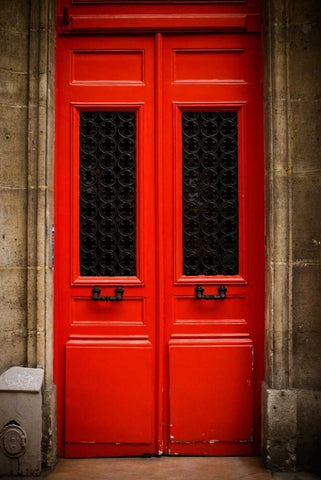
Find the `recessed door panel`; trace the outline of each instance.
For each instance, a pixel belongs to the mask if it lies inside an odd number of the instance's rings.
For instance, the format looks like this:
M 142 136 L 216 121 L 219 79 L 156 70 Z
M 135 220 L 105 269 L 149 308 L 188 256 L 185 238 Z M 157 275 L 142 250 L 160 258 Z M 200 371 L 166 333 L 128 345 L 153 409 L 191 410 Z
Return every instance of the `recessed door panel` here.
M 253 420 L 252 416 L 253 392 L 253 346 L 251 341 L 239 339 L 224 340 L 220 339 L 190 340 L 172 340 L 169 347 L 170 365 L 170 434 L 171 448 L 180 447 L 178 445 L 192 442 L 213 444 L 225 442 L 253 442 Z
M 57 382 L 59 447 L 61 455 L 79 457 L 138 455 L 149 454 L 246 455 L 259 453 L 260 425 L 260 386 L 263 376 L 264 251 L 261 68 L 260 47 L 256 35 L 151 33 L 133 35 L 57 36 L 57 74 L 55 230 L 56 235 L 55 284 L 56 357 L 55 372 Z
M 150 450 L 153 428 L 154 374 L 152 345 L 147 341 L 129 341 L 118 341 L 70 341 L 66 346 L 66 443 L 109 444 L 123 443 L 128 444 L 146 444 Z

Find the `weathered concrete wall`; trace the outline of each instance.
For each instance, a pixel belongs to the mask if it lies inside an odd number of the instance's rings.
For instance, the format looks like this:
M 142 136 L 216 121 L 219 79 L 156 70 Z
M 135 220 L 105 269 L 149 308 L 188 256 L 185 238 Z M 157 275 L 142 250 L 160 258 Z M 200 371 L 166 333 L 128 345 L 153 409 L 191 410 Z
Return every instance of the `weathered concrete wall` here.
M 265 425 L 263 443 L 268 466 L 275 469 L 293 469 L 297 466 L 321 472 L 321 402 L 321 320 L 321 214 L 320 210 L 321 188 L 321 134 L 319 123 L 321 108 L 321 89 L 320 76 L 321 54 L 321 9 L 319 0 L 266 0 L 265 5 L 265 55 L 267 198 L 267 322 L 266 326 L 267 346 L 267 373 L 263 396 L 264 421 Z
M 0 232 L 0 316 L 1 320 L 0 339 L 1 350 L 0 359 L 0 372 L 11 365 L 25 365 L 27 358 L 27 345 L 26 308 L 27 304 L 26 289 L 27 267 L 27 184 L 28 98 L 29 28 L 29 3 L 24 0 L 1 0 L 0 29 L 0 54 L 1 58 L 0 71 Z

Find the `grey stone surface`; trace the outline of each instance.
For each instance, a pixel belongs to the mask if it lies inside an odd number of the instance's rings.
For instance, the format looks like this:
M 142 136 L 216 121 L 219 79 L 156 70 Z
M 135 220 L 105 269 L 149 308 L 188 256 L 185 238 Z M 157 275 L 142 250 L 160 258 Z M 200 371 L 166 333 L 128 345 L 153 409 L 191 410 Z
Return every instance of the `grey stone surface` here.
M 26 165 L 26 159 L 27 139 L 26 135 L 27 123 L 27 109 L 18 107 L 10 108 L 0 105 L 0 188 L 25 188 L 27 179 Z
M 266 384 L 262 387 L 263 409 L 263 438 L 262 453 L 266 468 L 275 471 L 281 471 L 294 470 L 296 465 L 296 448 L 297 426 L 297 403 L 296 392 L 291 390 L 277 390 L 269 389 Z
M 297 100 L 293 100 L 291 103 L 290 119 L 291 123 L 291 149 L 294 160 L 293 165 L 293 173 L 320 172 L 321 166 L 321 138 L 319 126 L 319 121 L 321 114 L 321 98 L 316 98 L 312 101 L 304 97 Z M 303 118 L 305 123 L 309 128 L 303 128 Z
M 43 381 L 44 373 L 43 369 L 37 368 L 11 367 L 3 373 L 0 377 L 0 392 L 5 391 L 16 391 L 35 392 L 39 392 L 41 389 Z
M 27 251 L 26 244 L 26 218 L 27 206 L 26 191 L 21 189 L 9 189 L 0 191 L 0 203 L 2 206 L 0 210 L 0 223 L 1 227 L 0 244 L 0 262 L 2 266 L 13 267 L 22 266 L 26 266 L 26 255 Z
M 42 394 L 41 390 L 44 373 L 42 369 L 36 369 L 17 367 L 13 367 L 1 375 L 0 380 L 0 430 L 1 434 L 0 453 L 0 475 L 39 475 L 41 472 L 41 450 L 42 428 Z M 6 443 L 6 433 L 8 429 L 21 430 L 23 433 L 24 444 L 22 449 L 21 438 L 16 432 L 12 440 L 11 434 Z
M 305 261 L 305 263 L 317 262 L 321 262 L 321 232 L 320 221 L 317 220 L 320 214 L 321 182 L 321 167 L 319 171 L 301 173 L 293 175 L 293 204 L 294 208 L 293 223 L 293 260 L 297 262 L 299 260 Z M 320 154 L 320 168 L 321 166 L 321 152 Z M 305 266 L 309 268 L 310 264 Z M 319 154 L 316 151 L 316 156 Z
M 298 463 L 302 469 L 316 472 L 321 475 L 321 391 L 305 390 L 300 390 L 298 393 L 298 402 L 297 406 L 298 418 L 298 430 L 297 447 Z

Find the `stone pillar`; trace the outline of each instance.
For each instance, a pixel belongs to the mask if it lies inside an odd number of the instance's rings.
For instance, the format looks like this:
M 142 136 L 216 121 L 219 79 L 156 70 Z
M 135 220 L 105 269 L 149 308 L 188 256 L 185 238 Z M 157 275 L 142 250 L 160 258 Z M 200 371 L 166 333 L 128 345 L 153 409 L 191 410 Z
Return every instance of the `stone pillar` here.
M 320 282 L 321 278 L 321 233 L 320 210 L 321 186 L 321 137 L 319 128 L 321 91 L 319 77 L 321 58 L 321 37 L 320 6 L 318 0 L 266 0 L 264 16 L 265 24 L 265 93 L 266 199 L 267 256 L 266 271 L 266 382 L 263 386 L 263 450 L 267 467 L 276 470 L 293 470 L 300 467 L 315 471 L 319 470 L 321 420 L 320 409 L 321 324 L 319 318 L 321 306 Z
M 53 383 L 53 280 L 52 261 L 50 248 L 53 217 L 53 166 L 54 144 L 54 59 L 55 37 L 55 0 L 30 0 L 29 73 L 28 112 L 28 151 L 27 218 L 27 257 L 28 261 L 27 290 L 27 365 L 31 367 L 40 367 L 45 369 L 44 391 L 43 440 L 43 464 L 51 467 L 55 461 L 56 451 L 55 389 Z

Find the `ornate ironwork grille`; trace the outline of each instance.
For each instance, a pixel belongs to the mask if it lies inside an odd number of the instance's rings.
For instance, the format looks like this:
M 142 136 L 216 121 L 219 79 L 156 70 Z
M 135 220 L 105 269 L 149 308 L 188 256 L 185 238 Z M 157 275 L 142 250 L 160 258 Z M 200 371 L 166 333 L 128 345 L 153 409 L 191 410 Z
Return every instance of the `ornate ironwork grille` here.
M 102 111 L 98 112 L 80 112 L 80 275 L 85 276 L 136 276 L 136 190 L 135 186 L 136 168 L 136 114 L 132 112 L 119 112 Z
M 239 269 L 238 250 L 238 170 L 237 131 L 237 112 L 183 112 L 182 117 L 183 165 L 183 275 L 236 275 Z

